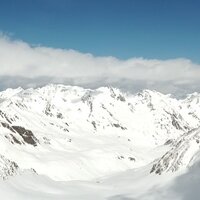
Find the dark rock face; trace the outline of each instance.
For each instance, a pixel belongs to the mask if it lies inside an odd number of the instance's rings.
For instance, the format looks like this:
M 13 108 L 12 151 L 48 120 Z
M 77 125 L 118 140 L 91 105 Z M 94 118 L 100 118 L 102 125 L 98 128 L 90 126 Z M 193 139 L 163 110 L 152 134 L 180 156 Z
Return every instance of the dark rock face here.
M 32 131 L 31 131 L 19 126 L 12 126 L 12 127 L 14 130 L 16 132 L 22 137 L 25 143 L 35 146 L 37 146 L 38 141 L 39 142 L 37 138 L 33 135 Z
M 5 128 L 9 129 L 10 131 L 15 132 L 11 126 L 7 123 L 3 122 L 1 122 L 1 125 Z
M 178 124 L 177 118 L 175 114 L 173 114 L 172 117 L 172 124 L 176 129 L 181 130 L 182 128 L 179 123 Z
M 127 101 L 125 99 L 125 97 L 123 97 L 120 93 L 119 96 L 118 95 L 117 100 L 119 100 L 123 102 Z
M 37 143 L 39 143 L 39 141 L 30 130 L 23 128 L 25 127 L 17 126 L 12 126 L 7 123 L 3 122 L 0 123 L 4 128 L 5 128 L 11 131 L 12 132 L 14 133 L 12 134 L 10 134 L 11 140 L 12 138 L 11 142 L 13 143 L 20 144 L 20 145 L 24 143 L 23 142 L 35 146 L 37 146 Z M 15 134 L 19 134 L 22 137 L 23 141 L 20 141 L 19 137 L 15 137 L 18 136 Z M 8 138 L 7 135 L 6 138 Z
M 91 122 L 95 130 L 97 129 L 96 123 L 97 122 L 93 121 Z
M 136 161 L 136 159 L 132 157 L 128 157 L 129 160 L 132 161 Z
M 12 119 L 9 119 L 7 115 L 2 111 L 0 109 L 0 115 L 3 119 L 4 117 L 8 123 L 12 123 L 11 120 Z
M 119 124 L 114 123 L 114 124 L 111 125 L 117 128 L 121 128 L 122 130 L 126 130 L 127 128 L 122 126 Z
M 11 141 L 13 144 L 16 143 L 21 145 L 22 143 L 12 134 L 9 135 L 12 137 L 12 141 Z

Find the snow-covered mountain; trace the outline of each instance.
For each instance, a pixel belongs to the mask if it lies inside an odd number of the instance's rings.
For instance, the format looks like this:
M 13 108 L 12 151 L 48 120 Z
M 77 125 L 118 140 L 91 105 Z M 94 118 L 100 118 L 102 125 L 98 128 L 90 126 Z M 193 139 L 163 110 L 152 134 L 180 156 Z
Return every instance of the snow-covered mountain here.
M 199 128 L 188 132 L 182 135 L 178 140 L 174 142 L 171 149 L 164 155 L 160 158 L 158 162 L 153 165 L 151 172 L 154 172 L 160 174 L 165 171 L 176 171 L 180 168 L 183 167 L 192 166 L 200 157 L 200 128 Z
M 18 165 L 16 163 L 5 158 L 4 156 L 0 155 L 0 179 L 4 179 L 3 180 L 9 177 L 10 176 L 16 175 L 18 172 Z
M 131 169 L 136 171 L 147 167 L 149 176 L 155 176 L 152 174 L 163 174 L 163 172 L 174 171 L 181 169 L 185 169 L 197 161 L 200 153 L 199 149 L 200 145 L 200 131 L 198 127 L 200 126 L 200 94 L 196 93 L 188 95 L 186 99 L 180 100 L 174 98 L 169 95 L 165 95 L 155 91 L 145 90 L 136 94 L 125 93 L 116 88 L 108 87 L 104 87 L 94 90 L 71 86 L 57 85 L 50 85 L 35 89 L 30 88 L 25 90 L 21 88 L 14 89 L 10 89 L 0 92 L 0 176 L 4 179 L 11 175 L 22 174 L 24 170 L 31 169 L 34 173 L 32 174 L 44 175 L 56 181 L 85 180 L 89 181 L 113 175 Z

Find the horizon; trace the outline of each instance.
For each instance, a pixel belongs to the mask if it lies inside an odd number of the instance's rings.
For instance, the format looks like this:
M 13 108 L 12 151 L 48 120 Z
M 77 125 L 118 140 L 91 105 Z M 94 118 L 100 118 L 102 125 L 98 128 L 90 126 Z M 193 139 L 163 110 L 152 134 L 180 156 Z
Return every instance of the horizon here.
M 95 88 L 91 88 L 83 86 L 72 85 L 68 84 L 54 83 L 48 83 L 40 86 L 30 87 L 26 87 L 21 86 L 15 87 L 11 87 L 3 89 L 0 88 L 0 93 L 3 92 L 5 92 L 7 90 L 16 90 L 20 89 L 23 91 L 25 91 L 31 89 L 35 90 L 45 88 L 49 86 L 54 87 L 58 87 L 56 86 L 63 87 L 68 87 L 73 89 L 78 88 L 80 89 L 94 91 L 105 88 L 111 89 L 118 90 L 122 93 L 129 95 L 137 95 L 144 92 L 153 92 L 158 93 L 162 95 L 168 96 L 173 99 L 179 100 L 183 100 L 191 96 L 192 95 L 200 95 L 200 92 L 185 93 L 179 94 L 165 93 L 157 90 L 144 88 L 141 88 L 136 91 L 125 90 L 121 88 L 113 86 L 108 86 L 110 85 L 104 86 L 100 86 Z
M 199 83 L 200 71 L 199 45 L 200 25 L 198 8 L 200 4 L 197 0 L 188 1 L 184 0 L 180 2 L 163 0 L 153 0 L 149 1 L 139 0 L 98 1 L 62 0 L 57 1 L 51 0 L 22 0 L 16 1 L 12 0 L 3 1 L 0 10 L 1 15 L 0 22 L 0 67 L 1 65 L 0 77 L 1 89 L 18 86 L 26 87 L 35 87 L 45 85 L 49 83 L 68 84 L 91 88 L 110 85 L 125 90 L 133 92 L 143 89 L 153 89 L 163 93 L 182 94 L 196 92 L 200 91 Z

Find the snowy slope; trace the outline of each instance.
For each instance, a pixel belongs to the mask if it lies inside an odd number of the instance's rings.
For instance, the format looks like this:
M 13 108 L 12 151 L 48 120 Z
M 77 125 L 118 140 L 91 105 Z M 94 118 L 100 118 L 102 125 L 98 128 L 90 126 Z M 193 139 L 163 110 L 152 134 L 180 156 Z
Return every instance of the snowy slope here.
M 195 128 L 190 131 L 186 132 L 173 142 L 170 150 L 165 153 L 153 166 L 150 172 L 154 172 L 158 174 L 163 174 L 161 173 L 171 171 L 173 172 L 178 170 L 179 169 L 186 169 L 188 168 L 199 161 L 200 157 L 200 128 Z M 194 126 L 200 127 L 198 126 L 200 119 L 200 94 L 196 93 L 195 93 L 188 95 L 186 99 L 182 100 L 181 101 L 183 109 L 187 110 L 188 116 L 192 116 L 192 117 L 197 120 L 190 121 L 190 124 L 194 123 L 198 124 Z
M 200 128 L 199 128 L 188 132 L 184 134 L 173 144 L 171 149 L 164 155 L 160 159 L 158 162 L 153 165 L 151 172 L 154 172 L 160 174 L 165 171 L 176 171 L 180 168 L 187 168 L 188 166 L 192 166 L 200 157 Z
M 1 152 L 17 163 L 22 169 L 27 168 L 34 168 L 38 173 L 45 174 L 57 180 L 89 179 L 132 168 L 136 168 L 147 164 L 156 158 L 162 153 L 154 153 L 154 148 L 163 144 L 170 140 L 176 139 L 186 131 L 195 128 L 181 115 L 180 108 L 180 102 L 167 96 L 154 91 L 145 90 L 141 93 L 134 95 L 123 93 L 117 89 L 111 88 L 100 88 L 96 90 L 92 90 L 75 87 L 59 85 L 49 85 L 42 88 L 24 90 L 20 88 L 13 90 L 9 89 L 1 93 L 0 115 L 1 125 Z
M 4 156 L 0 155 L 0 179 L 4 180 L 8 178 L 10 177 L 8 176 L 12 176 L 17 174 L 18 172 L 18 168 L 19 168 L 17 164 L 15 162 L 11 161 L 10 160 L 5 158 Z
M 0 162 L 0 176 L 14 175 L 26 169 L 31 169 L 39 175 L 31 175 L 29 184 L 31 184 L 32 176 L 34 177 L 33 185 L 40 181 L 40 177 L 46 176 L 49 184 L 56 188 L 54 180 L 59 181 L 87 180 L 89 185 L 86 189 L 88 191 L 92 187 L 93 181 L 102 177 L 113 177 L 114 173 L 122 173 L 124 177 L 125 171 L 132 169 L 131 173 L 134 178 L 140 171 L 141 175 L 140 179 L 144 181 L 141 185 L 145 184 L 145 180 L 152 183 L 149 187 L 153 187 L 153 183 L 152 178 L 156 185 L 159 180 L 156 175 L 164 172 L 175 171 L 189 167 L 198 162 L 200 133 L 198 128 L 200 124 L 200 95 L 197 93 L 190 95 L 184 100 L 177 100 L 169 95 L 165 95 L 155 91 L 145 90 L 136 94 L 123 93 L 118 89 L 110 87 L 104 87 L 93 90 L 69 86 L 51 84 L 41 88 L 25 90 L 21 88 L 13 89 L 8 89 L 0 93 L 0 151 L 2 156 Z M 14 184 L 18 180 L 24 179 L 25 175 L 20 175 L 15 178 L 11 179 L 11 183 L 7 182 L 5 186 L 9 188 L 9 184 Z M 44 194 L 44 189 L 41 194 L 46 196 L 40 199 L 49 199 L 48 195 Z M 62 194 L 65 187 L 61 185 L 62 189 L 58 189 Z M 104 185 L 100 187 L 108 188 L 108 185 Z M 114 183 L 112 178 L 110 182 Z M 112 199 L 121 199 L 117 197 Z M 129 183 L 129 179 L 125 185 Z M 67 196 L 64 195 L 61 199 Z
M 6 200 L 64 200 L 68 199 L 73 200 L 133 200 L 167 200 L 171 199 L 176 200 L 184 200 L 188 199 L 193 200 L 198 200 L 200 195 L 199 188 L 199 167 L 198 165 L 191 168 L 190 172 L 183 174 L 164 174 L 160 176 L 153 174 L 149 174 L 149 166 L 135 170 L 130 170 L 123 172 L 121 172 L 105 178 L 88 181 L 79 181 L 57 182 L 44 176 L 34 176 L 28 173 L 22 176 L 15 176 L 3 182 L 0 181 L 0 193 L 2 198 Z

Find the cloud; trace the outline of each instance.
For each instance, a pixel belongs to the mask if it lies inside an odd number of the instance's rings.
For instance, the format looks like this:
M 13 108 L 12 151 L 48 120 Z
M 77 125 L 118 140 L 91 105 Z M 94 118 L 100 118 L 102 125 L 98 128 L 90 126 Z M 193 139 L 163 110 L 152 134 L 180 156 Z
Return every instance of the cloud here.
M 132 58 L 125 60 L 121 60 L 114 57 L 97 57 L 90 54 L 84 54 L 74 50 L 58 49 L 40 46 L 32 46 L 29 44 L 22 41 L 9 39 L 11 38 L 2 34 L 1 33 L 0 38 L 0 81 L 4 87 L 10 87 L 18 85 L 26 87 L 42 85 L 51 82 L 56 83 L 75 84 L 92 88 L 100 86 L 111 85 L 119 87 L 126 90 L 136 91 L 143 88 L 156 89 L 162 92 L 169 93 L 167 92 L 176 93 L 177 91 L 186 92 L 193 92 L 193 90 L 199 90 L 200 65 L 196 64 L 189 60 L 182 58 L 167 60 L 136 58 Z

